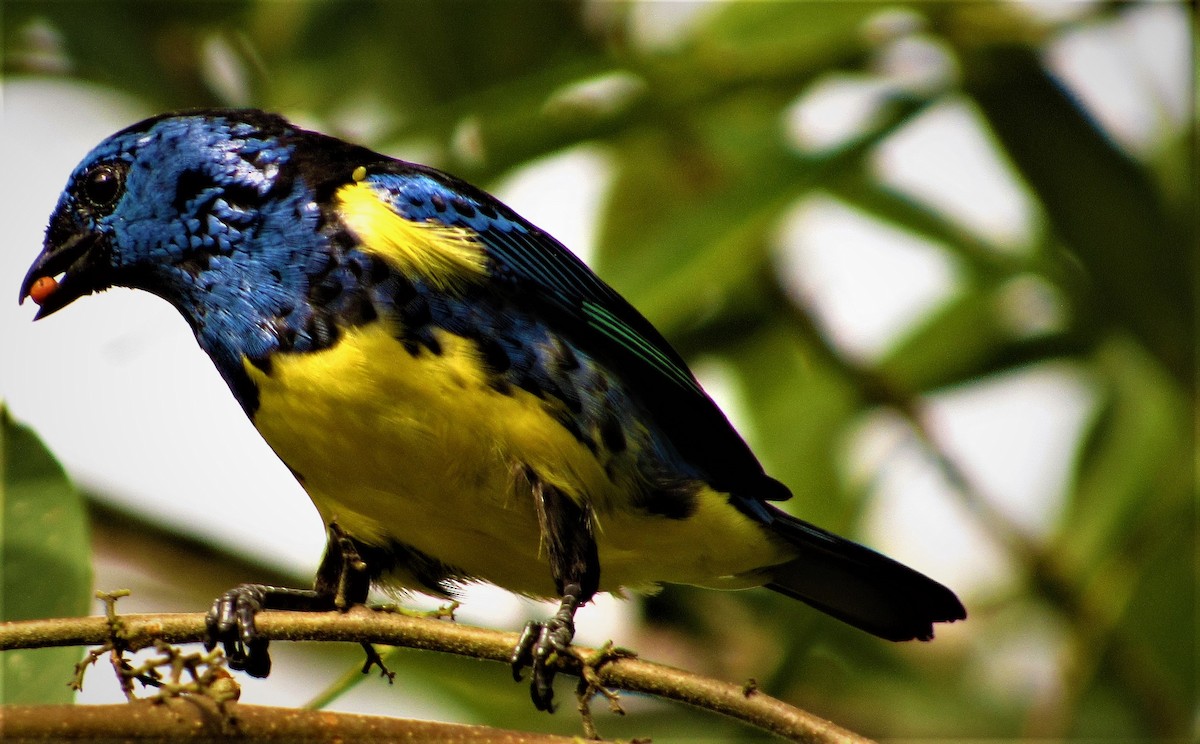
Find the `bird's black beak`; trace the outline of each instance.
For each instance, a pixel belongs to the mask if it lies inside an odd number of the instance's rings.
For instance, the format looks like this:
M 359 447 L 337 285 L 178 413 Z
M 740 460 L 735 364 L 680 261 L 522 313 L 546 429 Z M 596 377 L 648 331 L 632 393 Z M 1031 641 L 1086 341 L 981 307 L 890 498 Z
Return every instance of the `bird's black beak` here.
M 47 233 L 44 249 L 30 268 L 20 287 L 19 303 L 32 295 L 40 308 L 34 320 L 46 317 L 61 309 L 80 297 L 108 287 L 107 275 L 111 270 L 102 257 L 104 237 L 77 224 L 70 214 L 55 214 Z

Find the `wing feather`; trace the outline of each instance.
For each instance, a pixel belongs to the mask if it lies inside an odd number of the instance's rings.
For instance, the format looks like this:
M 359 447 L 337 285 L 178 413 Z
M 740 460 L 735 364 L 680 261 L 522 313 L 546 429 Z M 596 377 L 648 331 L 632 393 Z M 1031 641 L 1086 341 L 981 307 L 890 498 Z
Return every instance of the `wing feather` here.
M 712 487 L 731 493 L 744 510 L 759 516 L 758 500 L 782 500 L 791 496 L 786 487 L 765 475 L 755 456 L 694 378 L 684 360 L 651 323 L 562 244 L 483 191 L 453 177 L 429 168 L 393 160 L 384 170 L 371 173 L 367 179 L 398 214 L 409 220 L 473 230 L 489 260 L 488 270 L 499 291 L 508 291 L 515 299 L 547 309 L 546 318 L 588 352 L 602 359 L 634 387 L 642 402 L 685 459 L 710 477 Z

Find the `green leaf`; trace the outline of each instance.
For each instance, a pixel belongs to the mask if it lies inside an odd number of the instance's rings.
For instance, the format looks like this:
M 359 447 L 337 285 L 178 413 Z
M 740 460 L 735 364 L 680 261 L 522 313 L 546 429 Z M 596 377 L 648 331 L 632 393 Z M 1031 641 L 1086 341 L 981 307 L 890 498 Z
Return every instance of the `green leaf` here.
M 1127 339 L 1114 339 L 1097 350 L 1092 368 L 1104 401 L 1078 455 L 1073 488 L 1056 542 L 1101 617 L 1115 624 L 1089 629 L 1101 637 L 1087 650 L 1096 665 L 1083 690 L 1074 734 L 1090 738 L 1114 735 L 1138 736 L 1147 731 L 1160 738 L 1185 738 L 1194 669 L 1194 538 L 1196 526 L 1193 498 L 1193 459 L 1188 404 L 1162 368 L 1140 346 Z
M 959 292 L 893 347 L 878 364 L 880 374 L 907 390 L 914 392 L 934 389 L 950 384 L 975 378 L 989 366 L 988 362 L 1008 337 L 999 321 L 992 296 L 976 286 Z
M 861 24 L 886 5 L 872 2 L 835 3 L 773 2 L 743 3 L 724 4 L 685 48 L 688 64 L 702 68 L 707 74 L 694 77 L 697 84 L 711 84 L 712 80 L 786 77 L 801 69 L 816 67 L 830 69 L 850 59 L 866 46 Z
M 219 31 L 232 39 L 245 25 L 247 0 L 165 3 L 154 0 L 113 0 L 100 3 L 77 0 L 38 2 L 16 0 L 4 3 L 5 72 L 69 71 L 72 76 L 125 91 L 163 109 L 226 104 L 206 82 L 202 68 L 205 42 Z M 47 52 L 47 39 L 54 39 L 61 48 L 62 60 Z
M 0 618 L 6 621 L 87 615 L 90 606 L 92 585 L 91 555 L 87 514 L 83 500 L 58 463 L 29 429 L 14 422 L 0 403 L 0 435 L 2 439 L 3 469 L 2 522 L 0 527 L 3 573 Z M 74 665 L 83 656 L 80 648 L 70 647 L 7 651 L 2 655 L 3 673 L 0 697 L 4 703 L 70 703 L 74 695 L 68 686 Z
M 1095 340 L 1087 333 L 1069 329 L 1029 335 L 1016 328 L 1003 309 L 1004 285 L 993 286 L 985 282 L 966 286 L 897 342 L 878 364 L 878 370 L 885 379 L 902 390 L 913 393 L 930 391 L 950 386 L 964 384 L 1018 367 L 1053 358 L 1066 358 L 1090 351 Z
M 1075 466 L 1075 485 L 1063 516 L 1062 547 L 1073 563 L 1083 568 L 1085 578 L 1098 579 L 1094 573 L 1137 532 L 1139 525 L 1155 522 L 1187 501 L 1192 470 L 1187 402 L 1151 358 L 1127 340 L 1115 339 L 1098 349 L 1092 369 L 1103 399 L 1100 410 L 1085 438 Z
M 1070 93 L 1043 68 L 1035 49 L 1014 45 L 985 46 L 963 55 L 967 91 L 973 95 L 1011 160 L 1040 199 L 1051 226 L 1085 267 L 1095 288 L 1090 310 L 1132 330 L 1184 386 L 1191 386 L 1194 349 L 1192 338 L 1193 288 L 1189 266 L 1194 245 L 1186 221 L 1170 213 L 1149 169 L 1119 148 L 1096 124 Z
M 346 89 L 373 91 L 403 109 L 448 103 L 574 62 L 578 57 L 594 55 L 598 45 L 583 24 L 578 3 L 492 2 L 477 0 L 448 3 L 432 0 L 399 2 L 303 3 L 303 13 L 286 45 L 271 44 L 272 27 L 279 10 L 277 2 L 258 2 L 256 21 L 252 28 L 262 47 L 272 50 L 268 59 L 282 64 L 297 60 L 302 66 L 300 80 L 316 84 L 316 90 L 335 94 Z
M 1193 507 L 1189 504 L 1166 515 L 1169 527 L 1143 531 L 1143 539 L 1128 556 L 1135 572 L 1135 580 L 1118 629 L 1124 644 L 1104 660 L 1105 664 L 1093 680 L 1092 691 L 1118 687 L 1123 697 L 1121 708 L 1131 711 L 1140 725 L 1129 729 L 1130 738 L 1148 733 L 1158 741 L 1187 740 L 1192 729 L 1195 700 L 1195 562 L 1189 559 L 1194 555 L 1196 527 Z M 1102 731 L 1100 722 L 1089 719 L 1088 709 L 1083 707 L 1077 719 L 1078 735 L 1087 739 L 1119 735 L 1119 730 Z
M 272 1 L 258 4 L 248 40 L 260 54 L 270 82 L 263 101 L 274 109 L 298 109 L 329 117 L 328 128 L 336 135 L 339 123 L 346 120 L 349 138 L 361 140 L 355 119 L 382 118 L 382 131 L 371 133 L 368 144 L 418 140 L 435 144 L 431 159 L 474 181 L 485 181 L 529 159 L 594 135 L 608 124 L 606 117 L 561 118 L 546 110 L 549 99 L 564 86 L 614 69 L 593 31 L 586 26 L 577 3 L 489 2 L 478 0 L 449 3 L 421 0 L 414 2 L 358 2 L 349 13 L 345 3 L 288 4 L 289 33 L 280 42 L 275 24 L 281 5 Z

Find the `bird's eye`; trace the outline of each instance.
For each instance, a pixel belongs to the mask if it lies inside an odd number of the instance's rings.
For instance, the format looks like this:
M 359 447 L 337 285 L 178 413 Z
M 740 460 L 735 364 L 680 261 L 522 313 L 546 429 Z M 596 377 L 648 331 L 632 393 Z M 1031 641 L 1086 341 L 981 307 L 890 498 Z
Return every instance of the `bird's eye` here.
M 101 209 L 111 207 L 115 204 L 123 184 L 123 171 L 112 165 L 101 165 L 93 168 L 85 174 L 83 182 L 82 195 L 91 206 Z

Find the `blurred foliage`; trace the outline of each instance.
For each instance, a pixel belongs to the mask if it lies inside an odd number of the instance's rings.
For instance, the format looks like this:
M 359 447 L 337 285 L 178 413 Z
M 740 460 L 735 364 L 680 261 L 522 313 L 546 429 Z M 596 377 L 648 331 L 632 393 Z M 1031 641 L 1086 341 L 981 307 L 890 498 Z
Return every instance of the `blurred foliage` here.
M 91 547 L 85 503 L 60 466 L 31 431 L 13 420 L 0 400 L 0 564 L 3 568 L 0 621 L 87 616 L 91 602 Z M 10 650 L 0 656 L 0 703 L 27 704 L 70 703 L 75 695 L 69 686 L 73 665 L 83 658 L 83 649 L 75 647 Z
M 1044 64 L 1047 46 L 1071 31 L 1113 22 L 1142 9 L 1138 4 L 1097 4 L 1065 21 L 1040 20 L 1009 5 L 988 3 L 725 3 L 701 9 L 691 29 L 670 45 L 647 44 L 635 31 L 646 7 L 619 2 L 106 2 L 5 2 L 4 74 L 88 80 L 134 95 L 154 109 L 243 104 L 281 111 L 310 125 L 396 153 L 419 151 L 426 161 L 484 185 L 532 160 L 584 142 L 602 146 L 614 169 L 599 234 L 599 270 L 692 358 L 724 358 L 742 390 L 756 450 L 795 491 L 794 510 L 824 525 L 853 534 L 872 491 L 844 474 L 844 444 L 866 415 L 884 406 L 898 413 L 1016 567 L 1016 579 L 968 598 L 970 631 L 928 646 L 887 646 L 764 592 L 726 594 L 673 587 L 646 601 L 647 636 L 695 669 L 731 679 L 755 675 L 766 690 L 871 736 L 1186 738 L 1195 715 L 1194 304 L 1191 125 L 1163 131 L 1149 156 L 1125 151 Z M 1084 373 L 1097 402 L 1074 460 L 1062 518 L 1050 536 L 1029 537 L 967 483 L 922 423 L 924 397 L 1050 360 Z M 777 266 L 780 225 L 796 204 L 815 193 L 831 197 L 937 248 L 954 263 L 956 285 L 950 298 L 873 359 L 847 355 L 806 304 L 788 293 Z M 917 198 L 882 183 L 872 162 L 880 147 L 936 105 L 970 107 L 1041 216 L 1031 245 L 1000 245 Z M 828 148 L 807 148 L 785 135 L 785 112 L 813 86 L 835 74 L 885 80 L 874 115 L 856 132 Z M 477 722 L 576 730 L 569 716 L 530 718 L 522 689 L 483 676 L 477 665 L 407 654 L 405 664 Z M 656 741 L 747 735 L 685 711 L 649 704 L 601 725 L 607 735 L 653 735 Z M 1054 671 L 1015 690 L 992 678 L 1027 628 L 1052 641 L 1037 647 Z M 932 78 L 913 81 L 881 72 L 889 49 L 916 40 L 945 56 Z M 1015 323 L 1009 306 L 1014 286 L 1048 297 L 1057 320 L 1042 327 Z

